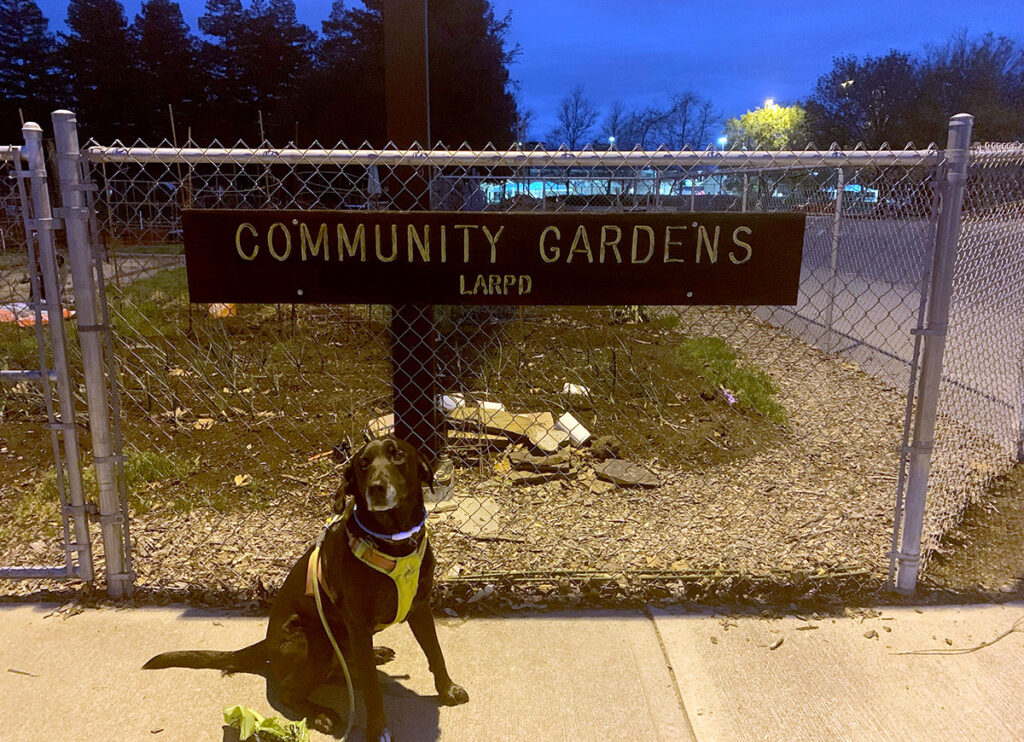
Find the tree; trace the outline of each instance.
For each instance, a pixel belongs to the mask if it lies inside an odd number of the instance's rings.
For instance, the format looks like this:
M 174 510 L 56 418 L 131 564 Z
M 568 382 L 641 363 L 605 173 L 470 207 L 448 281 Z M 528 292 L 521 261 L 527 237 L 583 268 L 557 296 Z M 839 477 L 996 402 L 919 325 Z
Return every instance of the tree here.
M 628 113 L 621 101 L 615 100 L 611 105 L 602 126 L 603 132 L 603 136 L 607 136 L 609 140 L 614 139 L 614 143 L 620 148 L 626 144 L 625 138 L 629 121 L 628 117 Z
M 136 96 L 138 89 L 127 22 L 123 7 L 117 0 L 69 0 L 66 21 L 70 33 L 59 35 L 61 43 L 61 66 L 70 86 L 70 95 L 79 121 L 86 135 L 102 139 L 118 137 L 124 140 L 134 138 Z
M 806 112 L 800 105 L 781 106 L 769 101 L 764 107 L 749 111 L 740 117 L 729 119 L 726 123 L 726 130 L 730 148 L 777 150 L 793 149 L 807 144 L 806 124 Z
M 263 113 L 263 133 L 270 141 L 282 141 L 294 138 L 292 134 L 296 121 L 291 103 L 309 71 L 315 36 L 309 28 L 298 22 L 294 0 L 271 0 L 264 6 L 261 0 L 254 0 L 247 14 L 242 46 L 244 89 L 254 121 Z
M 141 83 L 135 113 L 139 136 L 147 140 L 170 139 L 171 135 L 168 105 L 173 105 L 176 121 L 191 121 L 199 99 L 199 71 L 196 64 L 196 55 L 199 45 L 184 21 L 180 6 L 170 0 L 150 0 L 144 2 L 130 29 L 136 53 L 136 65 Z
M 490 142 L 500 147 L 512 144 L 517 114 L 507 67 L 518 52 L 505 43 L 511 17 L 498 20 L 487 0 L 431 0 L 428 20 L 430 121 L 432 143 L 441 142 L 454 147 L 464 142 L 479 148 Z M 385 114 L 382 0 L 367 0 L 359 6 L 348 8 L 339 0 L 334 1 L 329 19 L 323 23 L 323 37 L 317 48 L 317 70 L 314 82 L 302 97 L 301 109 L 313 120 L 317 138 L 383 145 L 387 142 Z
M 564 144 L 571 150 L 575 150 L 589 142 L 591 134 L 598 117 L 598 112 L 594 105 L 585 97 L 582 85 L 577 85 L 567 96 L 560 101 L 557 111 L 558 126 L 549 134 L 550 143 L 556 147 Z
M 915 130 L 914 121 L 920 95 L 918 69 L 908 54 L 892 51 L 883 57 L 866 57 L 862 62 L 852 55 L 834 59 L 833 69 L 817 81 L 815 90 L 806 103 L 808 134 L 818 146 L 825 147 L 834 142 L 845 147 L 852 147 L 859 143 L 874 149 L 886 142 L 899 147 L 914 138 Z
M 701 148 L 708 143 L 711 133 L 711 127 L 719 119 L 710 100 L 702 98 L 691 92 L 685 92 L 672 96 L 669 104 L 657 118 L 655 128 L 658 132 L 660 143 L 671 149 L 682 149 L 687 147 L 695 149 Z
M 535 113 L 532 109 L 526 108 L 519 95 L 514 96 L 515 112 L 515 120 L 513 132 L 514 141 L 517 145 L 521 146 L 530 139 L 529 135 L 530 129 L 535 123 Z
M 0 119 L 4 141 L 20 141 L 20 113 L 27 120 L 38 120 L 46 116 L 52 108 L 57 91 L 53 89 L 54 39 L 47 29 L 47 21 L 34 0 L 0 0 L 0 59 L 5 60 L 0 66 Z
M 205 13 L 198 18 L 198 28 L 208 39 L 202 40 L 200 48 L 200 63 L 204 72 L 203 115 L 194 128 L 198 138 L 205 139 L 216 137 L 244 137 L 239 127 L 250 107 L 242 88 L 242 81 L 245 72 L 243 55 L 246 18 L 240 0 L 206 0 Z
M 945 142 L 948 117 L 965 111 L 975 116 L 974 141 L 1012 141 L 1024 138 L 1024 49 L 1010 39 L 989 33 L 971 41 L 963 31 L 942 45 L 928 48 L 920 64 L 921 93 L 918 97 L 918 127 L 940 145 Z
M 948 118 L 963 111 L 976 115 L 975 139 L 1009 141 L 1024 137 L 1024 51 L 1017 42 L 990 33 L 972 40 L 962 32 L 941 45 L 928 47 L 923 55 L 916 57 L 895 50 L 882 57 L 841 57 L 834 60 L 833 69 L 818 79 L 814 92 L 806 102 L 810 135 L 822 147 L 834 142 L 850 148 L 860 142 L 873 149 L 886 143 L 899 148 L 912 141 L 920 147 L 932 142 L 944 145 Z

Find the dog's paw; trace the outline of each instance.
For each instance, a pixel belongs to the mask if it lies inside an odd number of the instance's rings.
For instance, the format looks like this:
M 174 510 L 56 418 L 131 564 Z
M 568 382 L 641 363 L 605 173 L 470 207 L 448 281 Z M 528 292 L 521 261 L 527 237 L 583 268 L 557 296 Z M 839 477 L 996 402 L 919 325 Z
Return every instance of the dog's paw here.
M 396 654 L 393 649 L 385 646 L 378 646 L 374 648 L 375 665 L 379 666 L 390 662 L 395 658 Z
M 324 734 L 332 735 L 334 731 L 340 724 L 340 718 L 332 712 L 325 712 L 317 713 L 310 721 L 310 726 Z
M 469 697 L 467 691 L 459 685 L 453 683 L 447 688 L 443 690 L 439 690 L 439 698 L 442 705 L 451 706 L 463 704 L 469 702 Z

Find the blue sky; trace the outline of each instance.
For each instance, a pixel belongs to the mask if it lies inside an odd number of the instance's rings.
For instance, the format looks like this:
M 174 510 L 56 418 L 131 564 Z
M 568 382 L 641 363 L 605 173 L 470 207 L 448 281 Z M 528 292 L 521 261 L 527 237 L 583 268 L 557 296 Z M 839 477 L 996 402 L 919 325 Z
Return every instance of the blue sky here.
M 554 126 L 556 102 L 578 83 L 603 113 L 615 99 L 629 107 L 641 106 L 687 90 L 711 99 L 724 116 L 737 116 L 773 97 L 777 102 L 792 102 L 810 93 L 818 77 L 830 69 L 835 55 L 881 55 L 894 48 L 915 54 L 965 28 L 971 36 L 990 31 L 1024 42 L 1024 0 L 907 0 L 830 2 L 826 0 L 792 2 L 683 0 L 491 0 L 499 17 L 512 10 L 511 41 L 520 45 L 521 55 L 511 70 L 527 107 L 536 113 L 533 137 L 540 137 Z M 329 12 L 330 0 L 297 1 L 299 19 L 317 31 Z M 63 28 L 67 2 L 39 1 L 53 28 Z M 196 18 L 203 12 L 204 0 L 181 1 L 186 20 L 195 28 Z M 141 0 L 124 2 L 130 20 L 138 11 Z

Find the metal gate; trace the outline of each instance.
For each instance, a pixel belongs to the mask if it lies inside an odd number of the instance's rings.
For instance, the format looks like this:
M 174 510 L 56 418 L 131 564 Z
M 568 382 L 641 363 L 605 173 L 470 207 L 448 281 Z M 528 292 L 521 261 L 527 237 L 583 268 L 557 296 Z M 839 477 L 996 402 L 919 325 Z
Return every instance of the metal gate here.
M 29 524 L 16 518 L 13 512 L 3 514 L 7 525 L 24 530 L 11 539 L 14 545 L 3 561 L 19 561 L 18 566 L 0 566 L 0 577 L 11 579 L 46 578 L 92 580 L 93 563 L 85 497 L 85 489 L 70 370 L 65 315 L 69 313 L 63 291 L 63 256 L 59 258 L 54 233 L 58 223 L 50 204 L 41 127 L 31 123 L 24 125 L 25 146 L 0 147 L 0 167 L 6 172 L 3 181 L 3 220 L 0 225 L 3 236 L 4 280 L 3 316 L 17 337 L 8 338 L 9 348 L 23 344 L 33 332 L 36 367 L 0 370 L 0 377 L 9 384 L 22 387 L 30 397 L 29 386 L 34 387 L 45 410 L 45 424 L 52 450 L 53 482 L 56 501 L 46 500 L 44 508 L 58 510 L 60 535 L 47 543 L 39 529 L 29 532 Z M 63 566 L 46 565 L 45 561 L 56 561 L 63 550 Z M 4 482 L 2 487 L 17 487 L 16 482 Z

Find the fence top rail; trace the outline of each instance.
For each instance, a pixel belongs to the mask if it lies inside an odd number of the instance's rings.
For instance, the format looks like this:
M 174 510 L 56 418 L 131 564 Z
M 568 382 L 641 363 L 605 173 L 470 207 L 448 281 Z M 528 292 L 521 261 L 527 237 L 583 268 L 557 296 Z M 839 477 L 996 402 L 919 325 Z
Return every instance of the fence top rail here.
M 14 145 L 0 145 L 0 160 L 8 160 L 12 161 L 19 156 L 23 157 L 20 146 Z
M 660 168 L 713 166 L 718 168 L 771 170 L 822 167 L 908 167 L 935 165 L 942 154 L 936 149 L 877 150 L 735 151 L 707 150 L 603 151 L 585 150 L 581 151 L 459 150 L 386 149 L 210 148 L 188 147 L 131 147 L 115 145 L 109 146 L 91 146 L 85 150 L 85 157 L 93 163 L 175 164 L 316 165 L 406 167 L 626 167 Z

